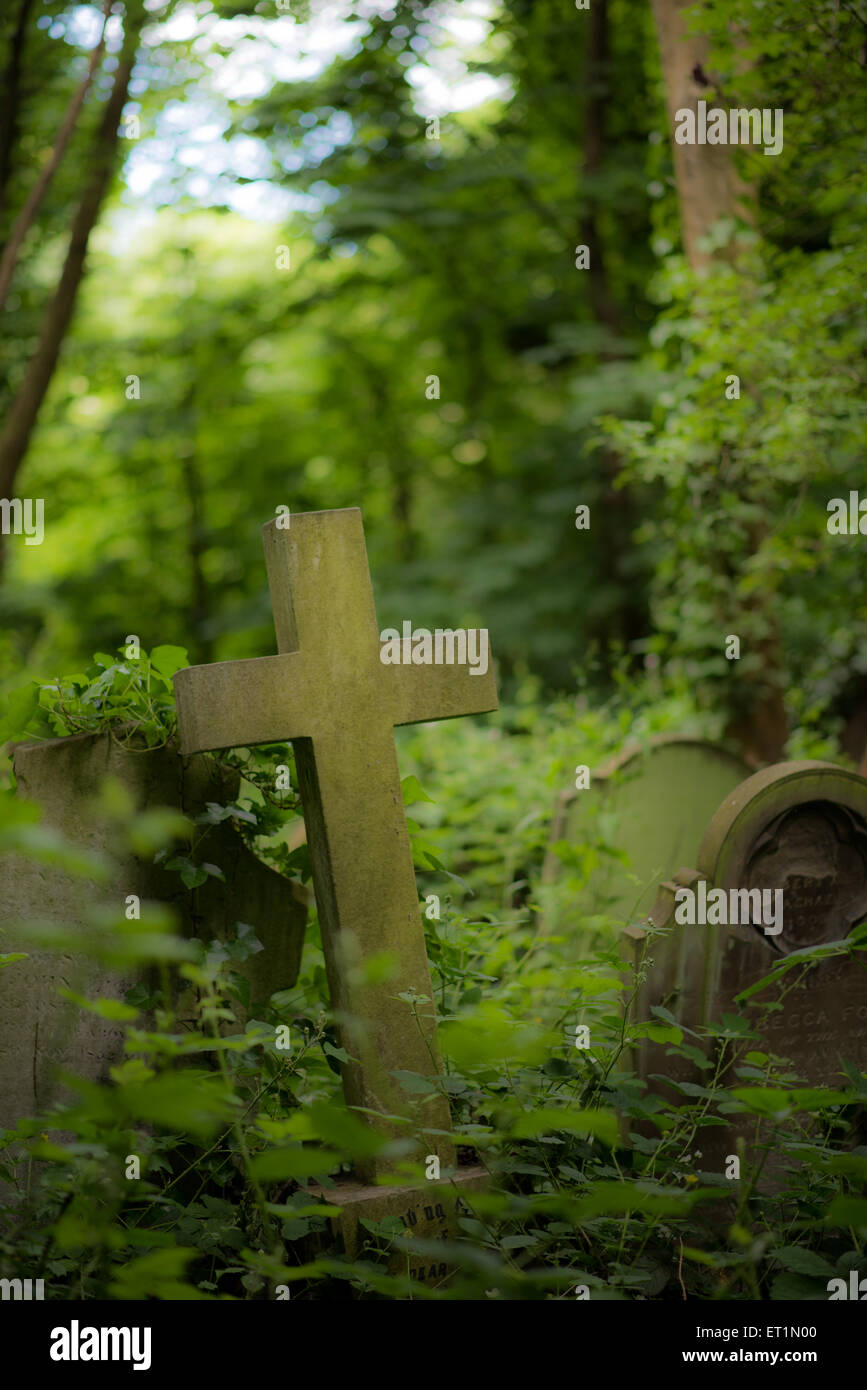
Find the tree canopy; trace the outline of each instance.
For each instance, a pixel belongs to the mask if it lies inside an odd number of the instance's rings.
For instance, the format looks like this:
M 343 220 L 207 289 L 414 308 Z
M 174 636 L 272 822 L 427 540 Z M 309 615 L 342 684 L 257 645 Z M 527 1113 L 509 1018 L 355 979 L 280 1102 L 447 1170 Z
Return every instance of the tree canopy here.
M 784 1 L 641 6 L 601 0 L 586 11 L 554 3 L 309 5 L 148 3 L 98 7 L 20 0 L 2 18 L 5 94 L 0 123 L 0 237 L 14 247 L 0 385 L 5 423 L 0 449 L 6 495 L 45 498 L 46 542 L 38 548 L 4 536 L 3 670 L 15 675 L 114 645 L 127 634 L 188 645 L 195 660 L 255 652 L 271 641 L 257 526 L 277 508 L 363 507 L 382 617 L 490 627 L 505 686 L 531 671 L 550 693 L 570 689 L 578 675 L 608 687 L 619 653 L 686 683 L 756 757 L 779 756 L 802 723 L 833 736 L 857 712 L 865 654 L 864 608 L 852 600 L 859 540 L 826 533 L 825 503 L 858 487 L 863 431 L 864 20 L 856 8 L 825 0 L 797 17 Z M 667 101 L 685 79 L 711 104 L 783 111 L 783 150 L 708 147 L 689 187 L 682 182 Z M 20 220 L 49 165 L 53 171 L 23 232 Z M 738 663 L 724 654 L 728 634 L 743 644 Z M 579 506 L 590 508 L 589 527 L 575 528 Z

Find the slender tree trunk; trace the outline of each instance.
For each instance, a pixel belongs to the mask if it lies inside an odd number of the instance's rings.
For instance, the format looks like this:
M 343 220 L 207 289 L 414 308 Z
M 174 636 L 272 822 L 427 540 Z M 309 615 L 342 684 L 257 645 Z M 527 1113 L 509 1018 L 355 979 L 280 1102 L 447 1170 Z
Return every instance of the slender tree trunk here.
M 50 159 L 39 175 L 12 229 L 9 239 L 0 258 L 0 310 L 4 305 L 14 272 L 20 248 L 33 222 L 46 192 L 62 159 L 76 125 L 79 114 L 104 51 L 105 24 L 113 0 L 105 0 L 102 34 L 91 54 L 87 73 L 72 97 L 58 132 Z
M 684 249 L 691 267 L 700 271 L 713 257 L 700 247 L 700 242 L 720 218 L 738 217 L 749 222 L 754 220 L 755 190 L 738 176 L 726 145 L 678 144 L 672 140 L 672 146 Z M 676 111 L 688 108 L 695 111 L 700 98 L 713 103 L 718 95 L 706 70 L 709 44 L 705 36 L 687 33 L 683 12 L 694 0 L 652 0 L 666 90 L 668 114 L 673 131 Z
M 588 288 L 590 308 L 596 322 L 616 335 L 622 328 L 620 308 L 611 287 L 605 257 L 603 240 L 598 225 L 598 199 L 592 183 L 603 167 L 607 148 L 606 133 L 607 112 L 610 100 L 608 0 L 593 0 L 589 13 L 584 82 L 586 97 L 583 110 L 583 158 L 579 178 L 579 194 L 583 208 L 580 223 L 580 241 L 589 248 Z M 647 625 L 647 608 L 636 585 L 628 583 L 624 574 L 636 521 L 632 496 L 628 488 L 616 488 L 623 461 L 615 450 L 605 445 L 599 455 L 603 476 L 603 487 L 596 512 L 598 518 L 599 560 L 603 579 L 624 596 L 605 623 L 611 636 L 628 645 L 643 635 Z M 617 360 L 621 353 L 613 346 L 599 354 L 603 363 Z
M 690 266 L 698 272 L 708 269 L 715 255 L 699 245 L 719 218 L 739 218 L 751 223 L 755 219 L 756 191 L 739 177 L 726 145 L 678 144 L 671 138 L 684 248 Z M 781 759 L 787 735 L 782 676 L 782 644 L 772 597 L 756 596 L 754 601 L 763 607 L 766 636 L 759 648 L 761 668 L 730 702 L 734 711 L 726 731 L 740 746 L 746 759 L 755 765 Z M 673 133 L 676 111 L 686 108 L 696 109 L 699 98 L 721 105 L 727 104 L 707 71 L 708 41 L 704 36 L 687 33 L 683 11 L 693 0 L 652 0 L 667 96 L 667 108 Z M 755 526 L 748 540 L 753 555 L 764 540 L 765 526 Z M 732 623 L 739 605 L 733 575 L 730 579 Z M 736 262 L 737 244 L 724 253 Z
M 188 383 L 180 405 L 179 417 L 183 439 L 178 451 L 183 486 L 187 502 L 187 552 L 189 563 L 189 623 L 192 636 L 191 654 L 195 662 L 210 663 L 213 659 L 213 640 L 206 631 L 211 612 L 211 596 L 203 562 L 207 547 L 207 531 L 205 513 L 205 493 L 199 462 L 199 385 L 205 378 L 202 369 L 200 349 L 201 340 L 194 321 L 190 321 L 189 335 L 179 340 L 180 355 L 188 365 Z M 200 296 L 194 248 L 182 241 L 177 248 L 181 260 L 182 272 L 179 285 L 182 303 L 197 303 Z
M 118 128 L 122 109 L 127 99 L 128 85 L 135 58 L 138 35 L 145 18 L 143 8 L 128 17 L 124 46 L 116 71 L 113 86 L 95 139 L 90 162 L 90 177 L 74 218 L 66 258 L 57 288 L 45 314 L 39 342 L 8 415 L 0 441 L 0 496 L 12 497 L 17 476 L 57 363 L 61 346 L 71 321 L 78 292 L 84 273 L 89 237 L 97 220 L 114 171 L 119 140 Z
M 2 104 L 0 108 L 0 217 L 5 209 L 7 191 L 12 169 L 12 153 L 16 138 L 20 105 L 20 79 L 26 27 L 35 0 L 21 0 L 16 23 L 11 40 L 8 60 L 2 77 Z
M 616 332 L 620 329 L 620 314 L 609 283 L 602 241 L 598 227 L 598 197 L 591 184 L 602 167 L 605 147 L 605 119 L 609 96 L 609 52 L 607 0 L 593 0 L 588 19 L 589 30 L 585 77 L 585 85 L 588 95 L 584 106 L 582 186 L 585 179 L 589 180 L 590 188 L 582 187 L 580 193 L 584 208 L 580 222 L 580 239 L 589 249 L 589 286 L 591 306 L 595 320 Z
M 206 549 L 203 488 L 195 442 L 195 426 L 193 425 L 192 439 L 180 449 L 180 461 L 188 505 L 187 546 L 190 570 L 190 624 L 195 643 L 195 657 L 199 662 L 208 663 L 213 659 L 213 640 L 205 631 L 210 613 L 210 594 L 203 566 L 203 557 Z M 193 421 L 195 416 L 195 385 L 192 385 L 186 403 Z

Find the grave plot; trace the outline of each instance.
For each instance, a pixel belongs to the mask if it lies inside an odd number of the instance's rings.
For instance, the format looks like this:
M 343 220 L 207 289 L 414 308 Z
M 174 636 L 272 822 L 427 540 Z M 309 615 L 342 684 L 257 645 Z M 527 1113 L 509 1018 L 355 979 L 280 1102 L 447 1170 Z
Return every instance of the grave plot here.
M 708 826 L 693 869 L 682 868 L 662 886 L 650 917 L 654 926 L 671 929 L 666 939 L 648 940 L 648 926 L 626 928 L 627 951 L 637 966 L 646 952 L 653 960 L 638 1005 L 639 1017 L 650 1018 L 653 1005 L 665 1007 L 684 1027 L 696 1029 L 736 1012 L 738 996 L 750 991 L 745 1012 L 762 1039 L 735 1044 L 734 1057 L 756 1050 L 786 1058 L 805 1085 L 838 1089 L 848 1084 L 844 1066 L 867 1067 L 867 974 L 861 953 L 837 955 L 787 970 L 775 984 L 752 994 L 752 988 L 794 953 L 851 941 L 855 929 L 867 916 L 867 779 L 829 763 L 805 761 L 780 764 L 753 775 L 724 800 Z M 673 1095 L 659 1077 L 695 1084 L 703 1075 L 685 1059 L 667 1055 L 664 1045 L 647 1041 L 636 1051 L 636 1070 L 664 1095 Z M 735 914 L 706 910 L 707 922 L 686 921 L 689 898 L 711 904 L 714 890 L 722 890 L 728 903 L 737 900 L 749 910 Z M 708 1129 L 701 1166 L 733 1150 L 731 1139 Z M 769 921 L 756 906 L 779 894 L 783 913 Z M 755 1128 L 739 1123 L 731 1131 L 756 1138 Z

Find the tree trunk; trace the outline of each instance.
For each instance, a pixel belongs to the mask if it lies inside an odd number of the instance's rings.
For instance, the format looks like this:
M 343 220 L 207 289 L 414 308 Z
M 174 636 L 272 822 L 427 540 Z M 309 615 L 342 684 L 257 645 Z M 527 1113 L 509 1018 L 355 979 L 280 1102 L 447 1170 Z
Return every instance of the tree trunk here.
M 128 19 L 125 39 L 110 96 L 94 142 L 90 164 L 90 178 L 74 218 L 66 258 L 57 288 L 45 314 L 39 343 L 9 413 L 0 441 L 0 496 L 12 497 L 16 478 L 57 363 L 61 346 L 71 321 L 79 288 L 83 278 L 89 237 L 98 218 L 115 166 L 119 138 L 118 129 L 134 61 L 138 35 L 146 16 L 141 8 Z
M 692 269 L 701 272 L 710 266 L 716 255 L 699 245 L 720 218 L 740 219 L 752 223 L 755 219 L 757 191 L 738 176 L 727 145 L 678 144 L 671 138 L 685 254 Z M 788 730 L 783 696 L 782 645 L 772 597 L 755 596 L 765 609 L 767 636 L 760 646 L 761 669 L 742 693 L 725 732 L 739 743 L 746 760 L 756 766 L 782 758 Z M 683 11 L 693 0 L 652 0 L 667 97 L 667 106 L 672 132 L 678 109 L 696 109 L 699 98 L 725 107 L 728 103 L 706 70 L 709 45 L 705 36 L 687 33 Z M 750 553 L 755 553 L 764 538 L 765 527 L 757 526 L 750 537 Z M 735 241 L 723 254 L 734 258 L 738 249 Z M 733 612 L 738 600 L 733 598 Z
M 27 22 L 35 0 L 21 0 L 16 25 L 11 39 L 9 56 L 2 78 L 3 101 L 0 107 L 0 216 L 5 209 L 6 193 L 12 170 L 12 155 L 17 131 L 20 102 L 20 80 L 23 51 Z
M 621 331 L 621 311 L 610 284 L 598 221 L 598 198 L 591 182 L 603 167 L 606 150 L 606 118 L 610 97 L 608 0 L 593 0 L 587 21 L 589 26 L 584 71 L 585 96 L 582 131 L 583 157 L 579 179 L 579 197 L 582 203 L 579 240 L 589 248 L 588 297 L 594 321 L 616 335 Z M 615 486 L 623 463 L 615 449 L 604 445 L 599 454 L 604 483 L 594 515 L 594 527 L 598 534 L 600 578 L 623 596 L 605 621 L 607 634 L 628 646 L 642 637 L 647 629 L 647 609 L 640 587 L 627 579 L 632 534 L 637 523 L 631 490 Z M 615 361 L 622 355 L 615 344 L 600 353 L 601 362 Z M 585 188 L 585 179 L 590 179 L 590 189 Z
M 208 622 L 211 615 L 211 597 L 204 566 L 207 542 L 203 481 L 199 467 L 198 428 L 198 387 L 202 377 L 199 360 L 199 341 L 193 328 L 182 355 L 189 363 L 189 381 L 180 409 L 180 418 L 185 438 L 178 451 L 184 489 L 187 502 L 187 547 L 190 580 L 189 619 L 193 643 L 191 651 L 195 661 L 206 664 L 213 660 L 213 638 L 208 633 Z M 188 244 L 179 247 L 185 271 L 184 297 L 194 303 L 198 297 L 198 286 L 194 271 L 194 252 Z
M 739 177 L 725 145 L 678 144 L 672 140 L 672 146 L 684 249 L 691 268 L 701 270 L 712 260 L 712 254 L 700 248 L 700 242 L 720 218 L 740 218 L 750 223 L 754 220 L 755 190 Z M 677 111 L 688 108 L 696 111 L 699 98 L 712 103 L 719 94 L 706 70 L 709 44 L 705 36 L 687 33 L 683 12 L 694 0 L 653 0 L 653 9 L 665 82 L 668 114 L 673 131 Z
M 14 272 L 19 250 L 34 219 L 44 196 L 62 159 L 76 125 L 78 117 L 104 49 L 105 26 L 112 0 L 105 0 L 103 26 L 99 41 L 91 53 L 87 73 L 73 95 L 58 132 L 50 159 L 37 178 L 10 234 L 9 240 L 0 258 L 0 310 L 4 305 Z
M 605 147 L 605 115 L 608 102 L 609 58 L 607 0 L 594 0 L 589 15 L 589 32 L 585 71 L 585 84 L 588 94 L 584 107 L 582 175 L 590 179 L 591 189 L 581 188 L 583 210 L 580 222 L 580 240 L 589 250 L 589 295 L 594 319 L 617 333 L 620 327 L 620 314 L 610 287 L 598 225 L 597 211 L 598 199 L 591 183 L 602 167 Z

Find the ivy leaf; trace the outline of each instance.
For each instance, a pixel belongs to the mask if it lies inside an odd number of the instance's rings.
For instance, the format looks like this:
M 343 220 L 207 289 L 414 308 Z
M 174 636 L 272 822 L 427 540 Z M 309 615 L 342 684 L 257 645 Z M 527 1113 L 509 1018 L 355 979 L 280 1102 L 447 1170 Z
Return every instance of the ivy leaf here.
M 34 681 L 14 691 L 8 696 L 6 713 L 0 725 L 0 744 L 22 737 L 27 731 L 31 721 L 39 706 L 40 688 Z
M 187 651 L 179 646 L 167 645 L 161 645 L 152 650 L 150 656 L 151 665 L 164 676 L 170 677 L 179 670 L 188 666 L 190 662 Z
M 204 868 L 194 865 L 191 861 L 187 861 L 185 865 L 181 868 L 180 874 L 182 881 L 187 888 L 191 890 L 206 882 L 208 876 Z M 170 868 L 174 867 L 174 862 L 170 862 L 168 866 Z

